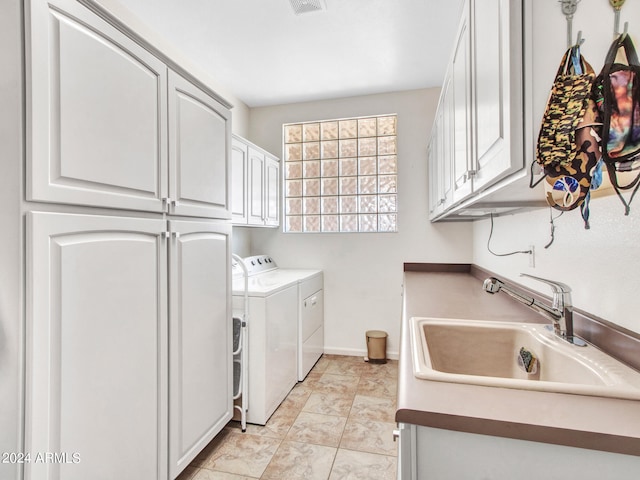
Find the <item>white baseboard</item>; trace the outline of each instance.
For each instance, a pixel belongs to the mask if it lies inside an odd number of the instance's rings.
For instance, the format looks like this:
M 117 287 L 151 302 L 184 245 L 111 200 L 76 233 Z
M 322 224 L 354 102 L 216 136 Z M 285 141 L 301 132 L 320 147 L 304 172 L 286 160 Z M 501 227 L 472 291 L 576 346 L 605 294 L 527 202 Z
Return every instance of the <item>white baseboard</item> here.
M 324 346 L 324 354 L 335 355 L 353 356 L 362 357 L 367 357 L 367 349 L 359 349 L 337 348 L 333 348 Z M 398 352 L 386 352 L 387 359 L 396 360 L 400 357 Z

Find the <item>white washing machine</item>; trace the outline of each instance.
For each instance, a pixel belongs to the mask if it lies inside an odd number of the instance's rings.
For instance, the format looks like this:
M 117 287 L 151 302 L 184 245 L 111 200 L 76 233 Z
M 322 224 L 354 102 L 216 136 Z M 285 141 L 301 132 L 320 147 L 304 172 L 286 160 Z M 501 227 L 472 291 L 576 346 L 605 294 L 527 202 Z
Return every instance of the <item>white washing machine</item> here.
M 242 259 L 248 271 L 248 313 L 247 332 L 248 336 L 247 365 L 243 367 L 248 380 L 247 391 L 242 393 L 248 396 L 246 421 L 250 423 L 264 425 L 298 380 L 304 378 L 313 365 L 322 354 L 324 338 L 323 319 L 323 276 L 321 270 L 290 269 L 279 269 L 271 257 L 263 254 Z M 244 278 L 242 270 L 237 264 L 233 266 L 233 300 L 234 312 L 242 312 L 244 307 Z M 301 325 L 302 318 L 308 319 Z

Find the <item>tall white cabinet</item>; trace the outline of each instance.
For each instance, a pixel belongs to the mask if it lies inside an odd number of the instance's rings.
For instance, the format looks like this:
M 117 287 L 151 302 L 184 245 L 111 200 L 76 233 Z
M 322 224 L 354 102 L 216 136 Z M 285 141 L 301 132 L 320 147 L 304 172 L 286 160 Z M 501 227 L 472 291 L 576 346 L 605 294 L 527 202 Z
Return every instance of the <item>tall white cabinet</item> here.
M 25 373 L 16 391 L 24 391 L 13 414 L 24 419 L 24 429 L 0 437 L 4 450 L 27 453 L 50 452 L 58 454 L 58 461 L 32 462 L 0 469 L 0 478 L 49 479 L 174 480 L 232 417 L 231 208 L 231 106 L 174 62 L 140 40 L 90 0 L 91 10 L 75 0 L 26 0 L 24 24 L 20 22 L 19 8 L 0 7 L 12 12 L 15 31 L 24 31 L 24 47 L 18 34 L 2 52 L 25 52 L 25 89 L 6 90 L 7 95 L 24 95 L 25 109 L 12 119 L 18 126 L 24 114 L 26 129 L 13 132 L 24 138 L 25 152 L 13 153 L 11 161 L 21 164 L 14 172 L 12 182 L 25 186 L 18 201 L 1 208 L 9 231 L 23 242 L 18 254 L 27 266 L 12 278 L 18 284 L 23 280 L 24 328 L 16 327 L 23 354 L 16 367 Z M 18 53 L 8 69 L 16 86 L 22 77 Z
M 166 238 L 162 236 L 165 221 L 158 219 L 149 219 L 37 212 L 28 214 L 27 245 L 27 348 L 25 452 L 61 452 L 69 455 L 69 462 L 30 462 L 25 464 L 25 479 L 45 479 L 54 478 L 77 480 L 104 478 L 143 479 L 167 478 L 168 355 L 167 288 Z

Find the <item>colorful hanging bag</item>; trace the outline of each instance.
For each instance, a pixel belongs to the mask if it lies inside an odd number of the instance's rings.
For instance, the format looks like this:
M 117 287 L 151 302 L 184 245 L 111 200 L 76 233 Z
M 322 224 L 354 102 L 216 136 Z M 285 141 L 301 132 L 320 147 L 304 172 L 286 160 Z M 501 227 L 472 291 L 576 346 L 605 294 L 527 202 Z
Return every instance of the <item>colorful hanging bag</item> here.
M 636 51 L 630 36 L 625 33 L 617 37 L 612 44 L 605 60 L 605 64 L 594 85 L 594 95 L 603 119 L 602 146 L 603 158 L 612 184 L 625 208 L 625 214 L 629 215 L 630 205 L 640 185 L 640 172 L 632 173 L 640 169 L 640 65 Z M 621 191 L 634 189 L 628 202 L 624 198 Z M 616 59 L 623 52 L 626 58 L 625 63 L 616 63 Z

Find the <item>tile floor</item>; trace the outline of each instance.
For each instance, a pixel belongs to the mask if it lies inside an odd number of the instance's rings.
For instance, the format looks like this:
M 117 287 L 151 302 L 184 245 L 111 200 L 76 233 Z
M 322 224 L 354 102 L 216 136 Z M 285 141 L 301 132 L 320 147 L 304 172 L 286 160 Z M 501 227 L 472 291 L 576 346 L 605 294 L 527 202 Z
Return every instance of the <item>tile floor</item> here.
M 239 422 L 232 422 L 215 438 L 180 476 L 177 480 L 248 480 L 253 479 L 286 480 L 340 480 L 345 479 L 396 480 L 397 443 L 393 441 L 392 432 L 396 426 L 394 419 L 396 404 L 397 360 L 382 365 L 365 363 L 362 357 L 324 355 L 304 381 L 296 385 L 265 426 L 248 425 L 245 433 L 241 432 Z

